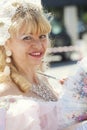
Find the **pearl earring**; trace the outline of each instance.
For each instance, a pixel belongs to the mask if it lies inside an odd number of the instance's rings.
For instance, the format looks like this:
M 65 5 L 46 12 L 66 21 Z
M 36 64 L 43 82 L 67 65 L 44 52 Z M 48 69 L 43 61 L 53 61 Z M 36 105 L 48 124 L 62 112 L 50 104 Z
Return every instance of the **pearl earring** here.
M 6 63 L 11 63 L 11 58 L 9 57 L 13 54 L 12 53 L 10 50 L 6 50 L 6 54 L 7 58 L 6 59 Z
M 11 58 L 9 57 L 6 58 L 6 63 L 11 63 Z
M 7 55 L 6 60 L 7 65 L 5 66 L 4 70 L 4 74 L 8 76 L 9 74 L 10 76 L 10 66 L 8 64 L 11 63 L 11 58 L 9 57 L 13 54 L 12 53 L 10 50 L 6 50 L 6 57 Z
M 6 50 L 6 56 L 11 56 L 12 54 L 11 50 Z

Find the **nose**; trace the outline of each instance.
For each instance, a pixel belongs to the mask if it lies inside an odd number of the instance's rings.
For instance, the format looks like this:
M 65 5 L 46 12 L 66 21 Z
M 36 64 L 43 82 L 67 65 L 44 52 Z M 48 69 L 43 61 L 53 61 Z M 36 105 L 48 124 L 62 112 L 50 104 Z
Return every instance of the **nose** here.
M 36 48 L 41 49 L 42 48 L 42 44 L 40 40 L 38 39 L 33 42 L 33 47 Z

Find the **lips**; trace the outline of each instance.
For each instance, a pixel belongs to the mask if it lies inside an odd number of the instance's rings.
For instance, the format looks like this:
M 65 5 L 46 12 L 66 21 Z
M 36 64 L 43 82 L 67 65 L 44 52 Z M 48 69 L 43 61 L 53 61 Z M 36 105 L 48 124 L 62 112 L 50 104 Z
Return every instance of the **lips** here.
M 36 57 L 42 57 L 42 52 L 33 52 L 28 54 L 31 56 Z

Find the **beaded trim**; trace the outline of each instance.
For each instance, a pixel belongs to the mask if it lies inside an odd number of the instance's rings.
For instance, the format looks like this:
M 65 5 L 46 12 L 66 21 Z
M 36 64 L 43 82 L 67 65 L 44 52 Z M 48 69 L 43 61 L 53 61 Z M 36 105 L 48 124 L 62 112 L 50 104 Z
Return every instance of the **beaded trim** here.
M 14 16 L 18 16 L 17 17 L 20 15 L 23 19 L 27 13 L 29 13 L 33 15 L 34 13 L 39 12 L 39 8 L 36 8 L 32 5 L 34 4 L 28 4 L 32 6 L 30 7 L 31 8 L 27 7 L 27 5 L 21 6 L 23 5 L 18 5 L 18 8 L 17 8 Z
M 54 91 L 49 85 L 50 84 L 46 84 L 48 83 L 44 81 L 44 82 L 41 83 L 37 85 L 34 84 L 31 89 L 31 91 L 35 93 L 39 96 L 43 98 L 41 99 L 44 99 L 46 101 L 57 101 L 58 100 L 58 96 L 56 95 Z

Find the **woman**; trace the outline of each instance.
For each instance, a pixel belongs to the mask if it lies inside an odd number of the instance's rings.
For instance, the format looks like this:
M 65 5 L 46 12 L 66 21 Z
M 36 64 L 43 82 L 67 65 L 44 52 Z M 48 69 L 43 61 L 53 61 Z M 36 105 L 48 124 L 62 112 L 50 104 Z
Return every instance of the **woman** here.
M 75 110 L 75 107 L 74 110 L 76 113 L 72 119 L 73 112 L 71 108 L 70 111 L 66 111 L 71 107 L 72 108 L 71 104 L 70 104 L 70 100 L 67 100 L 67 92 L 61 97 L 64 97 L 58 100 L 58 95 L 52 87 L 45 76 L 42 76 L 43 70 L 43 60 L 46 53 L 46 50 L 49 45 L 49 43 L 48 36 L 51 30 L 50 24 L 49 23 L 41 7 L 39 7 L 34 4 L 27 2 L 24 0 L 1 0 L 0 3 L 0 59 L 0 113 L 0 130 L 56 130 L 61 130 L 66 127 L 71 125 L 77 123 L 76 117 L 78 117 L 80 113 L 82 114 L 85 110 L 86 109 L 81 110 L 82 108 L 82 103 L 84 102 L 80 102 L 80 107 Z M 68 83 L 69 79 L 65 84 L 65 90 L 67 90 Z M 76 105 L 77 101 L 76 99 L 75 103 Z M 67 104 L 62 104 L 65 102 Z M 66 105 L 70 105 L 70 106 L 66 106 Z M 78 114 L 78 110 L 80 110 L 79 112 Z M 70 118 L 69 114 L 71 114 Z M 69 96 L 70 98 L 70 93 Z
M 0 68 L 2 69 L 0 70 L 5 72 L 3 73 L 7 76 L 8 74 L 5 90 L 3 90 L 0 94 L 1 96 L 6 95 L 13 94 L 20 95 L 22 94 L 23 95 L 35 97 L 45 100 L 57 100 L 57 94 L 50 89 L 52 88 L 47 88 L 47 83 L 41 83 L 40 82 L 41 79 L 39 79 L 37 72 L 42 71 L 41 69 L 42 67 L 42 61 L 46 52 L 46 51 L 48 44 L 48 32 L 49 34 L 51 28 L 47 20 L 43 14 L 41 9 L 35 5 L 27 3 L 20 1 L 20 2 L 15 1 L 9 2 L 11 3 L 7 2 L 7 7 L 5 7 L 6 12 L 4 12 L 6 16 L 5 17 L 6 18 L 3 18 L 8 20 L 5 24 L 5 19 L 3 22 L 3 19 L 1 18 L 1 28 L 4 34 L 6 34 L 6 35 L 5 39 L 3 36 L 0 38 L 7 41 L 4 41 L 4 46 L 1 46 L 1 53 L 4 53 L 3 55 L 1 54 L 1 61 L 2 63 Z M 45 86 L 42 91 L 41 89 L 41 93 L 42 94 L 38 93 L 39 89 L 39 85 L 40 86 L 45 84 Z M 2 13 L 4 9 L 2 10 L 1 11 L 1 17 L 3 17 L 5 16 Z M 11 8 L 10 11 L 8 8 L 8 4 L 10 4 Z M 45 88 L 48 93 L 46 96 L 46 93 L 44 92 Z M 15 14 L 14 12 L 8 12 L 11 11 L 12 11 L 13 8 L 15 10 Z M 3 82 L 3 75 L 1 78 L 1 82 Z M 7 87 L 7 82 L 9 82 L 8 86 Z M 35 87 L 35 86 L 37 86 L 37 91 Z M 1 41 L 2 43 L 0 44 L 3 44 L 3 41 Z M 3 35 L 2 33 L 1 31 L 1 35 Z M 33 88 L 32 86 L 33 83 Z M 7 34 L 8 32 L 8 36 Z M 6 90 L 6 94 L 5 92 Z

